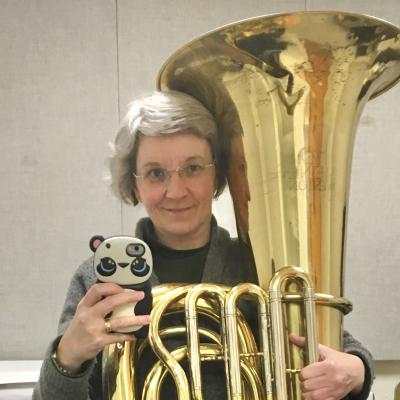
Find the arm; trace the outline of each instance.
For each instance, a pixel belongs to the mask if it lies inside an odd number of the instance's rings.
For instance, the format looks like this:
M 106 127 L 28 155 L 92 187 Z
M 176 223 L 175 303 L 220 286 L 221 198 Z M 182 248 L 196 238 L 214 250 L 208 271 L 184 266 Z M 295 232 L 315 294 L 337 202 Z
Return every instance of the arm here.
M 358 393 L 350 393 L 349 399 L 354 400 L 366 400 L 370 392 L 374 377 L 373 364 L 373 359 L 371 353 L 358 341 L 348 332 L 344 330 L 343 345 L 343 351 L 349 354 L 357 356 L 362 362 L 364 367 L 364 378 L 363 385 Z
M 371 373 L 372 360 L 369 352 L 365 349 L 349 334 L 345 332 L 344 343 L 344 352 L 337 351 L 326 346 L 319 345 L 319 361 L 304 368 L 301 372 L 300 376 L 304 398 L 312 400 L 328 400 L 352 399 L 363 400 L 367 398 L 370 391 L 372 371 Z M 295 335 L 290 335 L 290 341 L 300 347 L 304 347 L 305 341 L 304 337 L 300 337 Z
M 94 366 L 94 362 L 90 362 L 82 373 L 74 376 L 70 377 L 61 373 L 51 359 L 51 355 L 56 349 L 61 337 L 59 337 L 53 341 L 47 350 L 45 356 L 41 369 L 39 379 L 34 388 L 32 400 L 48 400 L 52 399 L 67 400 L 89 400 L 88 391 L 89 393 L 89 379 L 92 373 Z
M 33 400 L 44 400 L 57 398 L 59 400 L 87 400 L 89 391 L 89 380 L 93 370 L 95 357 L 104 347 L 109 344 L 133 339 L 132 335 L 105 332 L 105 317 L 117 306 L 140 300 L 143 295 L 141 292 L 126 292 L 120 286 L 109 283 L 90 286 L 92 280 L 85 278 L 85 269 L 81 267 L 75 275 L 71 283 L 60 322 L 59 329 L 60 337 L 54 341 L 48 350 L 41 371 L 39 381 L 35 387 Z M 113 329 L 136 325 L 143 325 L 149 322 L 148 316 L 134 316 L 130 317 L 111 319 Z M 50 355 L 56 351 L 57 357 L 57 363 Z M 91 382 L 93 385 L 100 384 L 100 378 Z
M 74 399 L 81 400 L 89 400 L 88 393 L 89 378 L 94 367 L 94 362 L 88 363 L 86 372 L 74 378 L 69 378 L 61 374 L 57 369 L 51 358 L 51 356 L 57 348 L 62 335 L 68 326 L 74 315 L 78 304 L 83 297 L 96 280 L 92 271 L 92 259 L 89 259 L 81 265 L 75 273 L 70 283 L 63 309 L 60 317 L 58 329 L 58 338 L 51 343 L 46 351 L 38 382 L 35 385 L 33 393 L 33 400 L 46 400 L 56 398 L 62 400 Z

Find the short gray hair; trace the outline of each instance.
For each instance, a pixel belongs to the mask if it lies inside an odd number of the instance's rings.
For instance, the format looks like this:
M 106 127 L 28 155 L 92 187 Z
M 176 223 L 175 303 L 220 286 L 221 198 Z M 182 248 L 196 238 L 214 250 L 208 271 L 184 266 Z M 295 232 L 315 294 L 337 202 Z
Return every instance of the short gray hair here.
M 112 151 L 110 159 L 111 186 L 115 194 L 126 203 L 136 205 L 138 201 L 134 192 L 134 178 L 131 173 L 136 171 L 136 161 L 140 136 L 156 136 L 171 135 L 189 130 L 199 137 L 206 139 L 210 146 L 212 155 L 216 164 L 216 185 L 215 198 L 221 194 L 225 186 L 225 175 L 219 167 L 218 154 L 218 138 L 216 122 L 210 112 L 196 99 L 184 93 L 173 91 L 164 92 L 156 91 L 150 95 L 130 103 L 128 111 L 116 136 L 114 141 L 111 145 Z

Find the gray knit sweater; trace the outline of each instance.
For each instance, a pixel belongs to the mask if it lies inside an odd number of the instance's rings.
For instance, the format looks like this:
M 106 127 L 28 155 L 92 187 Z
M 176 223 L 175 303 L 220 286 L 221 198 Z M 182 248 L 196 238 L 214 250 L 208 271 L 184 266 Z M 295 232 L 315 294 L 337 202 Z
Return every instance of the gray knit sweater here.
M 56 368 L 50 356 L 56 348 L 61 337 L 74 315 L 77 305 L 88 290 L 96 281 L 93 269 L 93 261 L 91 257 L 83 263 L 74 274 L 68 290 L 66 299 L 59 323 L 58 332 L 58 337 L 52 342 L 47 350 L 41 370 L 39 380 L 35 386 L 32 400 L 101 400 L 101 378 L 99 358 L 87 362 L 83 372 L 79 375 L 72 378 L 64 375 Z M 256 278 L 255 270 L 248 261 L 243 259 L 244 252 L 240 251 L 240 246 L 236 239 L 231 239 L 227 231 L 217 226 L 214 218 L 212 224 L 210 245 L 203 274 L 202 281 L 228 285 L 234 285 L 244 282 L 255 282 Z M 359 356 L 364 363 L 366 371 L 364 388 L 361 394 L 350 399 L 359 400 L 367 399 L 372 382 L 372 358 L 370 353 L 348 333 L 344 332 L 344 351 Z M 136 236 L 143 239 L 143 231 L 150 220 L 144 219 L 137 224 Z M 152 285 L 159 284 L 158 278 L 153 274 L 151 281 Z M 207 391 L 204 398 L 216 398 L 213 396 L 207 396 Z

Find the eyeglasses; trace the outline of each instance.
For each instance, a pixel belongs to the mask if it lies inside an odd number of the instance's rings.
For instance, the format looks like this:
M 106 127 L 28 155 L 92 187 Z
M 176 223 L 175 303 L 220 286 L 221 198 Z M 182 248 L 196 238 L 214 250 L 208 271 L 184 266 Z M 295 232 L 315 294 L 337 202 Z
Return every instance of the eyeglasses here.
M 204 176 L 207 169 L 215 166 L 215 163 L 207 163 L 199 161 L 191 161 L 173 169 L 168 170 L 168 169 L 156 166 L 144 170 L 142 174 L 138 175 L 132 172 L 132 174 L 135 178 L 140 179 L 147 183 L 152 184 L 163 184 L 168 183 L 171 178 L 173 173 L 175 172 L 186 182 L 191 182 L 195 180 Z

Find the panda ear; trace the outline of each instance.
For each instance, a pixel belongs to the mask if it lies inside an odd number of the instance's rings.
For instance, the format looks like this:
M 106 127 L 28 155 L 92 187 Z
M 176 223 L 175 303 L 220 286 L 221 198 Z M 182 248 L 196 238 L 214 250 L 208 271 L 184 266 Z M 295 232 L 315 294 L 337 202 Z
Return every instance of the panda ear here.
M 93 252 L 95 252 L 101 243 L 105 240 L 103 236 L 99 235 L 94 235 L 90 240 L 90 244 L 89 242 L 90 248 Z

